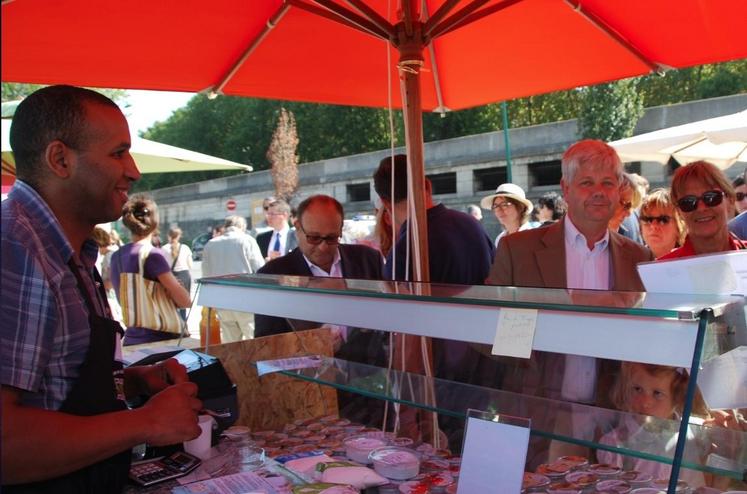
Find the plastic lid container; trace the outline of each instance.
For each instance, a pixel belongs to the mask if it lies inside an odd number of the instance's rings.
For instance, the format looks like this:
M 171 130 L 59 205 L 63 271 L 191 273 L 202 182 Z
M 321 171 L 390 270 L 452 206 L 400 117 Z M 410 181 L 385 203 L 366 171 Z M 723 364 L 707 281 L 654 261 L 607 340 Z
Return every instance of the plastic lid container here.
M 597 492 L 604 492 L 626 494 L 632 491 L 630 484 L 622 480 L 616 479 L 610 479 L 608 480 L 601 480 L 596 484 L 596 488 Z
M 395 480 L 408 480 L 418 475 L 420 467 L 420 459 L 418 454 L 413 450 L 405 448 L 393 446 L 388 446 L 374 449 L 369 455 L 369 463 L 373 463 L 374 470 L 381 475 L 387 478 Z
M 383 447 L 387 445 L 387 441 L 382 438 L 371 437 L 367 435 L 355 435 L 344 440 L 343 443 L 346 455 L 349 459 L 362 464 L 369 464 L 369 454 L 375 449 Z

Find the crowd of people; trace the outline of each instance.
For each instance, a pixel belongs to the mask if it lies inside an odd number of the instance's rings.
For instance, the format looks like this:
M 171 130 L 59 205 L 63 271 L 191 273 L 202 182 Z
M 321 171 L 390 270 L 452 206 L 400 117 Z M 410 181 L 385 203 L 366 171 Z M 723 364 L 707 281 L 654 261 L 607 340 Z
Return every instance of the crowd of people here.
M 163 248 L 153 247 L 153 237 L 158 230 L 158 206 L 146 196 L 127 197 L 131 184 L 141 176 L 131 155 L 128 124 L 115 103 L 98 93 L 70 86 L 50 86 L 27 97 L 17 108 L 10 135 L 17 166 L 17 181 L 2 207 L 2 450 L 3 487 L 10 492 L 120 492 L 129 466 L 129 449 L 140 443 L 171 444 L 197 437 L 200 403 L 183 367 L 171 359 L 154 366 L 123 369 L 121 361 L 122 327 L 112 318 L 113 292 L 123 303 L 120 280 L 134 273 L 160 286 L 174 307 L 189 308 L 191 251 L 180 242 L 182 231 L 173 227 Z M 507 182 L 479 202 L 482 209 L 493 211 L 504 230 L 494 240 L 485 232 L 477 206 L 464 213 L 435 202 L 426 179 L 425 206 L 430 281 L 434 283 L 628 291 L 644 291 L 636 263 L 747 248 L 743 234 L 747 217 L 744 181 L 732 184 L 719 169 L 704 160 L 677 168 L 670 188 L 649 191 L 643 177 L 625 173 L 616 151 L 602 141 L 584 140 L 570 146 L 562 158 L 561 194 L 547 193 L 534 205 L 520 186 Z M 318 278 L 413 279 L 412 246 L 408 233 L 408 175 L 405 155 L 383 158 L 372 178 L 378 196 L 376 232 L 380 248 L 341 243 L 345 209 L 333 196 L 315 195 L 304 199 L 293 214 L 288 202 L 270 197 L 264 204 L 266 226 L 251 236 L 243 216 L 230 216 L 203 249 L 204 276 L 249 273 L 313 276 Z M 530 361 L 517 366 L 495 358 L 478 346 L 449 340 L 433 340 L 433 358 L 437 377 L 578 403 L 619 407 L 665 419 L 677 414 L 678 403 L 670 403 L 660 412 L 638 407 L 628 394 L 614 403 L 609 389 L 631 389 L 625 378 L 642 380 L 665 371 L 668 377 L 651 385 L 670 395 L 677 376 L 663 368 L 632 369 L 595 358 L 537 352 Z M 224 342 L 320 326 L 323 322 L 291 320 L 275 316 L 218 310 Z M 385 363 L 387 340 L 380 332 L 330 325 L 338 356 L 376 364 Z M 181 336 L 131 324 L 124 333 L 125 346 Z M 115 236 L 95 226 L 121 217 L 132 241 L 121 246 Z M 128 411 L 125 399 L 142 393 L 153 395 L 142 408 Z M 743 417 L 736 413 L 718 423 L 744 429 Z M 581 438 L 596 431 L 586 423 L 577 432 Z

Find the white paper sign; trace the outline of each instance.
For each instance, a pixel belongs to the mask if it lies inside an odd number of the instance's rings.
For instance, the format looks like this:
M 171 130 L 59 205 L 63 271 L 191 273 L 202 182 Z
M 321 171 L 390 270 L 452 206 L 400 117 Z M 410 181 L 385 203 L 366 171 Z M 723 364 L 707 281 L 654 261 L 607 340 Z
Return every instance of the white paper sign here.
M 693 294 L 734 294 L 747 295 L 747 251 L 740 250 L 661 261 L 642 263 L 638 264 L 637 268 L 647 292 Z
M 502 308 L 500 311 L 497 330 L 491 354 L 523 358 L 530 358 L 535 332 L 538 311 L 535 309 L 520 309 Z
M 494 493 L 517 493 L 521 492 L 530 432 L 530 428 L 471 417 L 468 417 L 457 494 Z
M 319 367 L 322 362 L 321 356 L 309 356 L 305 357 L 298 357 L 282 359 L 262 361 L 257 362 L 256 364 L 258 376 L 260 377 L 266 374 L 277 372 L 283 370 L 291 370 L 307 368 Z
M 698 377 L 698 386 L 709 409 L 734 409 L 747 407 L 747 346 L 741 346 L 706 362 L 700 370 Z

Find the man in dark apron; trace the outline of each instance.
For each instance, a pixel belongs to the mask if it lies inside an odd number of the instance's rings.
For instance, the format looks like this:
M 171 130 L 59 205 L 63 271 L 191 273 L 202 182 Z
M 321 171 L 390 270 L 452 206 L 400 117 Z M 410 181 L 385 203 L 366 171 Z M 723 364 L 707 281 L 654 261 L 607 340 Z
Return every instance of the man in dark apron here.
M 124 370 L 116 356 L 121 346 L 121 327 L 112 319 L 101 279 L 94 267 L 96 257 L 95 244 L 88 238 L 96 224 L 118 219 L 130 185 L 140 175 L 129 153 L 130 136 L 125 117 L 111 100 L 93 91 L 67 86 L 49 86 L 29 96 L 18 106 L 11 131 L 11 143 L 15 155 L 18 179 L 2 207 L 2 291 L 0 295 L 0 334 L 2 390 L 2 491 L 12 493 L 114 493 L 122 491 L 128 475 L 131 448 L 136 444 L 169 445 L 198 436 L 197 412 L 201 407 L 195 384 L 187 382 L 186 370 L 173 359 L 154 366 Z M 140 410 L 126 410 L 125 396 L 144 393 L 154 395 Z

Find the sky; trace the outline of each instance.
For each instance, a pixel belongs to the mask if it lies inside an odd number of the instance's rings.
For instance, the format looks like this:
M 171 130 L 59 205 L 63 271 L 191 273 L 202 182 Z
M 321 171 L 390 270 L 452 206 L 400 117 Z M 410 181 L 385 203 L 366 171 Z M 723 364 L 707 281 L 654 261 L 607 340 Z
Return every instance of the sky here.
M 170 117 L 175 110 L 184 106 L 194 95 L 194 93 L 137 90 L 136 90 L 127 90 L 128 96 L 125 103 L 130 105 L 122 109 L 127 117 L 130 124 L 130 130 L 133 135 L 137 135 L 146 130 L 157 121 L 163 121 Z

